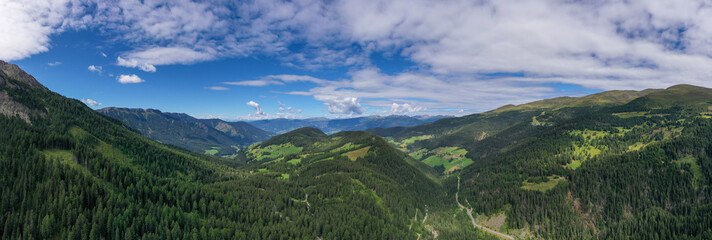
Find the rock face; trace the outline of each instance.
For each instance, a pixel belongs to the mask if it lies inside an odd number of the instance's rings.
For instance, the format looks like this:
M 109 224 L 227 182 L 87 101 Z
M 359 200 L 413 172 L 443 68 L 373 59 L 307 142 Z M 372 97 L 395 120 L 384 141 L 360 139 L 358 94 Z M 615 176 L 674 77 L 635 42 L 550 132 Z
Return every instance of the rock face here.
M 46 113 L 41 110 L 31 109 L 19 102 L 13 100 L 8 91 L 29 91 L 35 89 L 47 90 L 46 88 L 39 83 L 34 77 L 28 74 L 18 67 L 17 65 L 8 63 L 0 60 L 0 114 L 10 117 L 18 117 L 29 123 L 31 114 L 38 114 L 43 115 Z M 17 82 L 26 84 L 26 86 L 17 83 Z M 25 89 L 29 87 L 31 89 Z
M 5 78 L 9 78 L 24 83 L 28 85 L 32 88 L 44 88 L 35 78 L 18 67 L 17 65 L 8 63 L 4 61 L 0 60 L 0 71 L 3 74 L 0 74 L 0 85 L 4 85 L 8 82 Z
M 19 117 L 29 123 L 30 121 L 29 115 L 35 113 L 40 114 L 44 114 L 43 112 L 36 110 L 32 110 L 21 104 L 12 100 L 6 91 L 0 91 L 0 114 L 10 117 L 14 117 L 15 116 Z

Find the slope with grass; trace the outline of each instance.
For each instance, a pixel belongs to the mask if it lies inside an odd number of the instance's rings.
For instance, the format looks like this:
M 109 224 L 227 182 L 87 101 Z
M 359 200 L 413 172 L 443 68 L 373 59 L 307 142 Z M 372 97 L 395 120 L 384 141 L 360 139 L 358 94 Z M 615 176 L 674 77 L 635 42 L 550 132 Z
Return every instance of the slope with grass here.
M 475 145 L 471 152 L 482 151 L 484 145 L 494 149 L 485 156 L 468 153 L 475 161 L 458 175 L 464 180 L 460 196 L 479 214 L 491 215 L 505 213 L 505 233 L 515 229 L 526 229 L 538 237 L 549 239 L 579 239 L 631 237 L 635 239 L 667 238 L 709 238 L 712 234 L 708 227 L 712 222 L 710 215 L 712 191 L 709 184 L 712 179 L 712 162 L 708 150 L 712 145 L 712 121 L 700 115 L 712 105 L 712 92 L 708 89 L 684 85 L 650 93 L 622 105 L 615 105 L 583 111 L 573 117 L 554 120 L 552 126 L 534 126 L 523 122 L 501 131 L 482 140 L 480 145 Z M 548 115 L 572 109 L 547 110 Z M 449 178 L 445 180 L 445 186 L 453 186 L 455 181 Z M 622 115 L 631 112 L 642 113 Z
M 505 106 L 488 112 L 460 117 L 441 119 L 434 122 L 412 127 L 384 128 L 369 129 L 367 131 L 387 138 L 401 149 L 417 157 L 421 160 L 428 160 L 428 164 L 435 167 L 443 167 L 440 172 L 447 174 L 465 167 L 478 159 L 483 158 L 519 141 L 533 135 L 557 124 L 607 107 L 625 104 L 639 97 L 660 91 L 651 89 L 643 91 L 610 91 L 577 98 L 573 97 L 566 97 L 543 100 L 516 106 L 512 105 Z M 468 157 L 460 158 L 455 162 L 437 156 L 438 149 L 449 148 L 462 149 L 468 152 Z M 507 139 L 493 139 L 507 136 Z

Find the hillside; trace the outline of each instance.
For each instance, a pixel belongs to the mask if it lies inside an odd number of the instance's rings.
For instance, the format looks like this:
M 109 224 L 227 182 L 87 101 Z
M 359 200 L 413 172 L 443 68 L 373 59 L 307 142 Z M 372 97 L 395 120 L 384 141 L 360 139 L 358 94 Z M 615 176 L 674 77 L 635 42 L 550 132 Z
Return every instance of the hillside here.
M 93 111 L 78 100 L 69 99 L 48 90 L 29 78 L 20 78 L 3 70 L 0 76 L 0 92 L 7 96 L 0 104 L 14 106 L 13 112 L 5 111 L 0 116 L 0 125 L 4 131 L 0 136 L 0 194 L 3 198 L 0 202 L 0 239 L 30 238 L 35 239 L 335 239 L 410 239 L 434 237 L 429 229 L 433 220 L 424 221 L 424 215 L 447 204 L 438 202 L 437 197 L 444 193 L 438 183 L 420 170 L 425 168 L 392 147 L 379 137 L 365 133 L 351 132 L 328 136 L 315 129 L 307 129 L 276 137 L 244 152 L 273 147 L 274 151 L 262 152 L 258 161 L 253 157 L 240 158 L 240 162 L 191 152 L 145 138 L 121 122 Z M 454 236 L 478 236 L 474 229 L 458 228 L 442 232 Z M 278 142 L 302 146 L 298 152 L 291 145 L 281 148 L 265 144 Z M 0 61 L 0 69 L 16 66 Z M 289 141 L 279 139 L 289 136 Z M 331 159 L 318 158 L 329 155 Z
M 459 172 L 449 172 L 457 177 L 447 177 L 444 182 L 450 193 L 459 193 L 460 200 L 475 213 L 479 222 L 513 235 L 524 233 L 546 239 L 617 239 L 621 238 L 644 239 L 707 239 L 711 237 L 712 211 L 712 163 L 708 149 L 712 146 L 712 89 L 683 85 L 678 85 L 662 90 L 655 90 L 625 103 L 600 106 L 577 105 L 573 107 L 540 109 L 541 115 L 523 119 L 494 133 L 484 135 L 473 144 L 458 145 L 458 156 L 472 161 Z M 429 138 L 406 142 L 404 150 L 420 141 L 433 141 Z M 421 149 L 410 154 L 418 157 L 425 152 Z M 448 146 L 438 146 L 441 151 Z
M 355 131 L 364 130 L 372 128 L 379 128 L 402 127 L 414 126 L 438 120 L 447 116 L 413 116 L 391 115 L 389 116 L 373 116 L 352 118 L 340 119 L 314 118 L 302 119 L 273 119 L 252 121 L 248 123 L 264 130 L 279 133 L 284 133 L 296 129 L 304 127 L 313 127 L 328 133 L 334 133 L 342 131 Z
M 233 155 L 241 147 L 247 146 L 253 143 L 265 140 L 274 134 L 264 131 L 245 122 L 228 122 L 217 119 L 197 119 L 186 114 L 178 113 L 166 113 L 152 109 L 139 109 L 117 108 L 112 107 L 96 110 L 107 116 L 120 120 L 132 128 L 137 129 L 141 134 L 154 140 L 188 149 L 194 151 L 217 155 Z
M 560 102 L 555 105 L 539 105 L 446 119 L 410 128 L 373 130 L 394 133 L 386 138 L 361 131 L 346 131 L 330 135 L 311 127 L 297 129 L 238 150 L 233 159 L 218 158 L 150 140 L 123 123 L 92 110 L 79 101 L 53 93 L 16 66 L 0 61 L 0 125 L 5 131 L 0 136 L 0 215 L 0 239 L 71 239 L 437 239 L 712 239 L 712 130 L 712 89 L 686 85 L 628 94 L 618 100 L 592 101 L 588 104 Z M 186 115 L 163 114 L 184 123 Z M 220 121 L 204 123 L 218 130 Z
M 478 159 L 525 138 L 533 135 L 544 129 L 530 126 L 549 126 L 557 122 L 575 118 L 608 107 L 622 105 L 642 96 L 661 91 L 651 89 L 642 91 L 611 91 L 594 94 L 582 97 L 563 97 L 538 101 L 517 106 L 509 105 L 487 112 L 454 118 L 445 118 L 434 122 L 411 127 L 379 128 L 365 130 L 384 137 L 404 151 L 408 152 L 414 157 L 437 169 L 445 175 L 462 169 Z M 503 136 L 511 136 L 506 139 L 500 139 L 495 145 L 490 144 L 492 135 L 499 139 Z M 516 132 L 516 134 L 502 135 L 496 136 L 503 131 Z

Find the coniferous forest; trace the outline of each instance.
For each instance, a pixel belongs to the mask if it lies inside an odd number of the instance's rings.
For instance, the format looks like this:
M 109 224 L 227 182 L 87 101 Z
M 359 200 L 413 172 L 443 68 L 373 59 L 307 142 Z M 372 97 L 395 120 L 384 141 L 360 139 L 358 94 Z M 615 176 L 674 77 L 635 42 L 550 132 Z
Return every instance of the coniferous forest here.
M 215 157 L 150 140 L 118 120 L 97 113 L 77 100 L 66 98 L 43 87 L 29 75 L 0 71 L 0 98 L 3 109 L 0 121 L 0 239 L 497 239 L 501 237 L 520 239 L 712 239 L 712 90 L 683 84 L 662 90 L 638 92 L 611 92 L 585 97 L 536 102 L 458 118 L 448 118 L 413 127 L 344 132 L 328 135 L 315 128 L 300 128 L 242 149 L 230 158 Z

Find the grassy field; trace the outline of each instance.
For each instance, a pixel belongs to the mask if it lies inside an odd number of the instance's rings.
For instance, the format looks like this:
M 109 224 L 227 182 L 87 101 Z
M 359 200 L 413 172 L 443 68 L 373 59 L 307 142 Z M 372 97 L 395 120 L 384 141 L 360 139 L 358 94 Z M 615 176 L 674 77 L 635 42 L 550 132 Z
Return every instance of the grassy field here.
M 394 141 L 392 138 L 388 138 L 388 141 L 399 148 L 404 149 L 406 148 L 417 141 L 425 140 L 433 138 L 433 136 L 431 135 L 424 135 L 420 136 L 417 136 L 404 139 L 399 142 Z
M 423 156 L 429 151 L 426 149 L 419 149 L 419 150 L 408 154 L 410 155 L 410 156 L 418 160 L 423 160 Z
M 602 152 L 602 150 L 597 148 L 590 145 L 586 145 L 582 146 L 574 145 L 575 148 L 574 153 L 575 155 L 582 156 L 594 157 L 598 155 Z
M 622 118 L 628 118 L 637 117 L 641 117 L 645 116 L 647 112 L 622 112 L 620 113 L 615 113 L 612 115 Z
M 521 187 L 522 189 L 527 190 L 545 192 L 552 189 L 561 182 L 565 180 L 557 176 L 550 176 L 546 178 L 548 179 L 548 181 L 539 183 L 532 183 L 525 181 L 524 181 L 522 186 Z
M 432 167 L 444 165 L 444 164 L 448 162 L 439 157 L 435 156 L 431 156 L 422 161 L 426 164 Z
M 703 174 L 697 162 L 696 158 L 692 157 L 687 157 L 680 159 L 672 162 L 674 162 L 674 163 L 681 167 L 684 165 L 688 165 L 690 170 L 693 175 L 693 184 L 696 188 L 698 186 L 698 182 L 702 180 Z
M 347 151 L 359 148 L 361 145 L 354 144 L 350 142 L 342 146 L 331 150 L 331 152 Z
M 647 144 L 640 142 L 636 142 L 636 143 L 630 146 L 629 147 L 629 151 L 637 151 L 648 145 L 649 144 Z
M 356 161 L 359 158 L 365 157 L 367 153 L 370 148 L 370 146 L 368 146 L 366 147 L 345 153 L 343 154 L 346 156 L 352 161 Z
M 591 130 L 585 129 L 587 130 L 575 130 L 570 132 L 571 135 L 577 136 L 581 136 L 587 141 L 593 140 L 607 136 L 613 135 L 611 133 L 603 131 L 599 131 Z
M 467 150 L 457 147 L 441 147 L 428 152 L 419 153 L 421 159 L 423 156 L 430 155 L 422 161 L 432 167 L 442 166 L 446 170 L 443 172 L 449 173 L 463 168 L 473 163 L 471 159 L 465 157 Z
M 261 161 L 266 159 L 275 160 L 289 154 L 298 153 L 302 151 L 302 147 L 297 147 L 288 142 L 284 144 L 276 145 L 271 145 L 261 148 L 253 148 L 249 150 L 248 154 L 252 157 L 258 161 Z
M 214 155 L 218 153 L 220 149 L 219 147 L 212 147 L 211 149 L 205 150 L 205 154 L 212 155 Z
M 571 169 L 576 169 L 581 166 L 582 162 L 587 160 L 600 155 L 603 151 L 607 150 L 606 146 L 596 146 L 594 141 L 604 137 L 615 136 L 623 136 L 627 132 L 631 130 L 620 128 L 617 133 L 613 133 L 605 131 L 599 131 L 584 129 L 586 130 L 573 130 L 568 133 L 573 136 L 578 136 L 582 138 L 583 142 L 578 142 L 573 143 L 573 155 L 577 158 L 570 163 L 564 166 L 565 167 Z
M 302 158 L 301 160 L 301 158 L 297 159 L 293 159 L 286 162 L 293 164 L 294 165 L 299 165 L 297 164 L 301 163 Z
M 581 166 L 581 165 L 583 161 L 579 160 L 573 160 L 572 162 L 566 165 L 567 168 L 574 169 L 574 170 Z
M 76 164 L 74 161 L 74 157 L 72 153 L 70 151 L 66 150 L 45 150 L 41 152 L 46 156 L 44 157 L 46 157 L 50 159 L 59 159 L 61 163 L 62 162 L 68 164 L 72 164 L 72 165 Z

